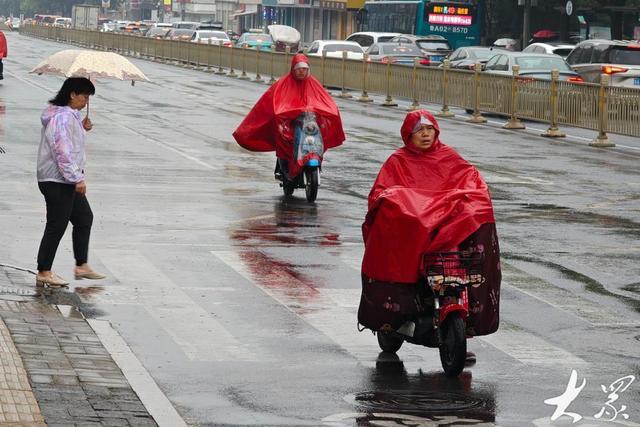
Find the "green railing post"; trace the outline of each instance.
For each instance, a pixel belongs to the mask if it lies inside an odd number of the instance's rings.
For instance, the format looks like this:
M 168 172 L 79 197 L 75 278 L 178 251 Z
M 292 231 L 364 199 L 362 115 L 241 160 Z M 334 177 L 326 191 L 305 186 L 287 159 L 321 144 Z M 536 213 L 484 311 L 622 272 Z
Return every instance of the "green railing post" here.
M 241 65 L 242 71 L 240 77 L 237 77 L 241 80 L 247 80 L 251 79 L 247 76 L 246 71 L 246 53 L 248 48 L 248 44 L 244 44 L 241 49 L 242 59 Z
M 224 43 L 223 40 L 219 40 L 218 43 L 218 70 L 214 73 L 220 75 L 226 74 L 225 73 L 225 72 L 222 65 L 222 55 L 223 47 Z
M 417 83 L 417 70 L 420 58 L 414 58 L 414 62 L 412 72 L 412 94 L 413 98 L 412 103 L 407 109 L 408 111 L 412 111 L 419 110 L 420 106 L 418 98 Z
M 257 82 L 262 82 L 264 81 L 261 76 L 260 73 L 260 48 L 259 50 L 257 46 L 256 49 L 256 75 L 254 81 Z

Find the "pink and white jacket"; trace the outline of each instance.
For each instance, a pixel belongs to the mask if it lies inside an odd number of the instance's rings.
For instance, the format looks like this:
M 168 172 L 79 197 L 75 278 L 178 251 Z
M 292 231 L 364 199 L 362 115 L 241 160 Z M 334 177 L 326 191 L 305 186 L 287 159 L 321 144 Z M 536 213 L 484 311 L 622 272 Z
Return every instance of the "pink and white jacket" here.
M 84 170 L 86 161 L 85 146 L 85 138 L 86 132 L 83 127 L 79 111 L 67 106 L 60 106 L 50 105 L 43 112 L 41 116 L 42 127 L 41 140 L 38 153 L 37 172 L 37 178 L 39 182 L 48 181 L 69 184 L 74 184 L 85 180 Z

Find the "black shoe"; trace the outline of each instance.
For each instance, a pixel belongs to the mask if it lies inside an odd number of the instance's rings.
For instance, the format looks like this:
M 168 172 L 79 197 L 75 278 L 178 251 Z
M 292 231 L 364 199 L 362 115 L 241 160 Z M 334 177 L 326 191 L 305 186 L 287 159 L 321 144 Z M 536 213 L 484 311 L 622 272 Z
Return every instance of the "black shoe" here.
M 474 366 L 476 363 L 476 357 L 475 353 L 471 352 L 467 352 L 466 355 L 465 363 L 465 367 L 467 367 Z

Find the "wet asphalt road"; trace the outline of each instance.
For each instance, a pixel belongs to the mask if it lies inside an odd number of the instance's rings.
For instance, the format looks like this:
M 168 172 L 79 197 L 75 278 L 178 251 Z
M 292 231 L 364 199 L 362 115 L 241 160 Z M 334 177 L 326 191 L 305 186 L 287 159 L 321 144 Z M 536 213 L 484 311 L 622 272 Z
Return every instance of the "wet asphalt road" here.
M 110 320 L 188 424 L 203 425 L 356 425 L 440 425 L 547 425 L 555 408 L 542 402 L 563 393 L 573 368 L 588 383 L 568 409 L 591 420 L 581 425 L 616 425 L 594 418 L 608 399 L 601 389 L 627 374 L 637 378 L 613 405 L 619 409 L 624 403 L 629 425 L 640 423 L 640 183 L 638 139 L 612 136 L 626 147 L 605 150 L 588 147 L 582 138 L 554 142 L 534 135 L 466 124 L 461 119 L 441 120 L 442 139 L 477 166 L 492 189 L 503 259 L 502 324 L 498 334 L 471 340 L 468 347 L 478 354 L 478 364 L 454 380 L 443 377 L 436 350 L 405 344 L 396 358 L 380 355 L 374 335 L 356 330 L 362 248 L 360 228 L 366 209 L 366 195 L 383 161 L 401 142 L 398 131 L 404 111 L 338 100 L 348 138 L 344 146 L 327 154 L 317 204 L 308 205 L 301 194 L 286 202 L 273 178 L 273 153 L 247 153 L 234 143 L 230 134 L 267 86 L 145 61 L 134 61 L 153 81 L 133 87 L 118 81 L 100 81 L 90 106 L 94 128 L 90 135 L 88 193 L 95 217 L 89 262 L 110 276 L 103 282 L 75 281 L 67 291 L 52 292 L 49 300 L 78 305 L 87 317 Z M 0 83 L 0 144 L 7 152 L 0 155 L 0 260 L 32 269 L 44 222 L 44 204 L 35 184 L 35 161 L 40 132 L 38 115 L 63 81 L 56 77 L 30 75 L 26 72 L 46 56 L 67 46 L 8 34 L 12 56 L 5 61 L 5 80 Z M 53 270 L 70 279 L 73 264 L 69 234 L 62 242 Z M 594 134 L 576 130 L 575 135 L 588 139 Z

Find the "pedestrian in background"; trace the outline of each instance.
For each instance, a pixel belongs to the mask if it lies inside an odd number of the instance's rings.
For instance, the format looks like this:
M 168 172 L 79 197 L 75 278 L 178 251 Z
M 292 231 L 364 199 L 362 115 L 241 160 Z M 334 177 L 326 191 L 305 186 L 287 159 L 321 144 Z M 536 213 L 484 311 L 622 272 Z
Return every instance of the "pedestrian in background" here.
M 38 154 L 37 172 L 38 186 L 45 199 L 47 211 L 47 222 L 38 252 L 38 272 L 36 278 L 36 286 L 65 286 L 69 283 L 53 273 L 51 269 L 59 243 L 64 234 L 69 221 L 73 224 L 72 238 L 74 255 L 76 262 L 75 279 L 102 279 L 106 276 L 94 271 L 88 264 L 88 248 L 93 215 L 86 196 L 87 187 L 85 179 L 86 147 L 86 132 L 92 130 L 92 124 L 89 118 L 81 119 L 80 112 L 88 103 L 89 97 L 95 93 L 95 87 L 89 79 L 78 77 L 73 77 L 66 80 L 55 97 L 49 101 L 50 104 L 41 115 L 42 133 Z
M 3 80 L 3 58 L 7 57 L 8 52 L 8 48 L 6 38 L 3 32 L 1 30 L 0 32 L 0 80 Z

